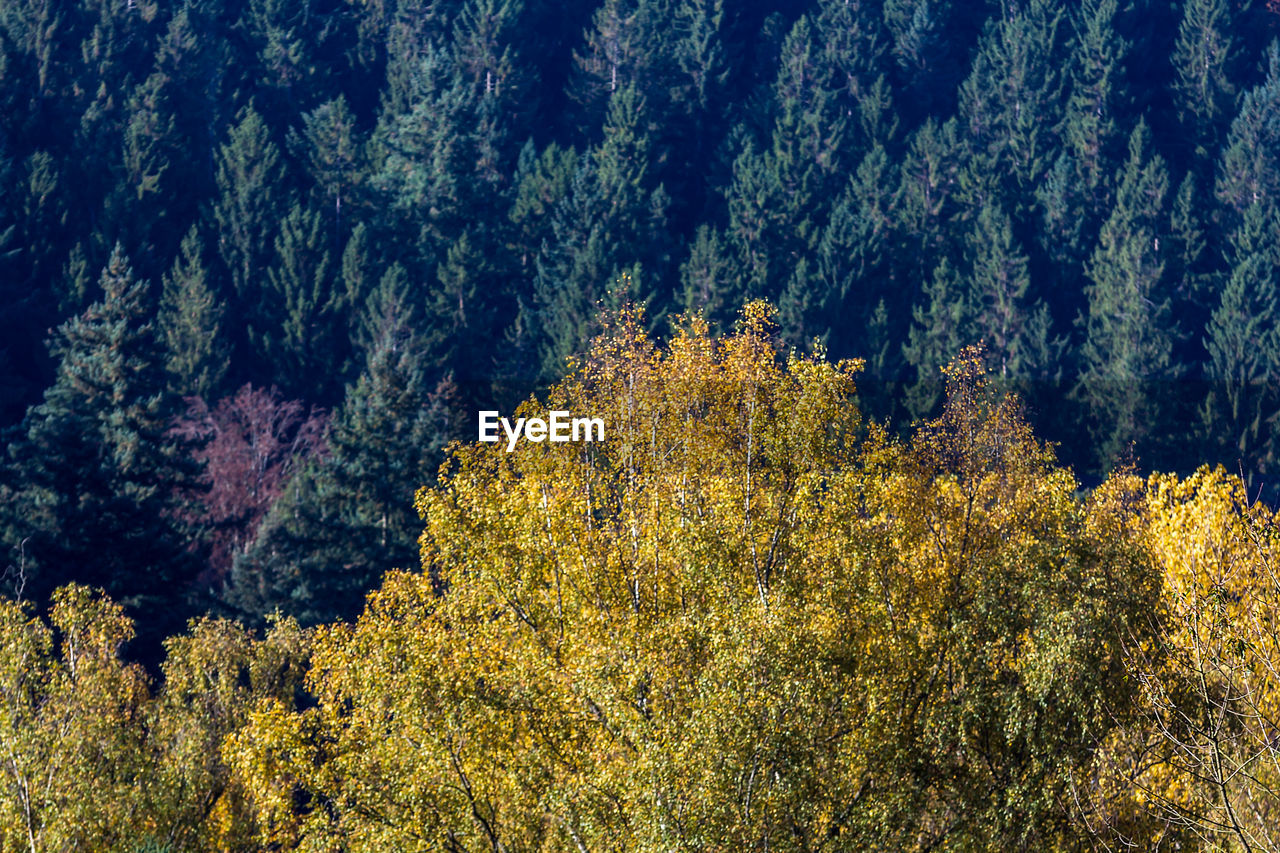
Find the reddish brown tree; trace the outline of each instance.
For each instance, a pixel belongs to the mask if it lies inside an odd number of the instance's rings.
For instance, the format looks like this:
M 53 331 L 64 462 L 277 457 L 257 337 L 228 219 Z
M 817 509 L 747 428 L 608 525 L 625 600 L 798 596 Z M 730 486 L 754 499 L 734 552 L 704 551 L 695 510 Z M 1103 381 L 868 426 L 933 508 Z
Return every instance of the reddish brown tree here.
M 221 583 L 236 553 L 253 541 L 259 522 L 279 496 L 289 475 L 313 456 L 324 452 L 324 435 L 328 420 L 327 413 L 296 400 L 283 400 L 277 388 L 255 388 L 248 384 L 210 408 L 202 398 L 187 398 L 187 413 L 175 423 L 174 431 L 183 438 L 200 442 L 196 457 L 205 465 L 204 481 L 208 488 L 197 500 L 191 519 L 210 531 L 208 564 L 200 579 L 201 585 Z

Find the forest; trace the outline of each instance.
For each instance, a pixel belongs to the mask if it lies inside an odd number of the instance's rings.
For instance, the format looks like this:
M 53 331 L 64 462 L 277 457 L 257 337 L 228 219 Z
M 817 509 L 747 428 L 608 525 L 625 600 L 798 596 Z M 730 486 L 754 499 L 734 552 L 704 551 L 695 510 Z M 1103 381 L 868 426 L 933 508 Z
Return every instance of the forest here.
M 0 0 L 0 850 L 203 850 L 1278 849 L 1280 594 L 1273 569 L 1280 446 L 1280 8 L 1276 0 L 561 0 Z M 477 411 L 544 413 L 556 400 L 608 423 L 602 446 L 503 450 L 475 445 Z

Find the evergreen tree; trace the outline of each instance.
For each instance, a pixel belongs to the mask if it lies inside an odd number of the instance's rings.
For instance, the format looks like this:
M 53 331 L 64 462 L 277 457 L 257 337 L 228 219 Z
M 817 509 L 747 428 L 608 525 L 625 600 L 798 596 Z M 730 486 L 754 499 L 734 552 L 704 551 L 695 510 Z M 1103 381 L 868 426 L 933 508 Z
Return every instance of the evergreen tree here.
M 448 51 L 428 41 L 405 76 L 404 105 L 386 104 L 371 142 L 375 161 L 371 164 L 373 185 L 389 215 L 383 215 L 394 239 L 413 249 L 428 270 L 441 261 L 449 243 L 461 229 L 477 186 L 472 183 L 472 132 L 474 124 L 470 89 Z
M 492 341 L 500 335 L 507 321 L 501 308 L 494 304 L 499 294 L 501 259 L 481 250 L 485 242 L 483 232 L 475 240 L 467 230 L 450 246 L 445 259 L 436 269 L 437 286 L 430 291 L 423 345 L 430 358 L 430 364 L 452 371 L 455 379 L 469 399 L 486 398 L 488 389 L 480 387 L 492 378 L 493 362 L 488 355 Z
M 1188 173 L 1180 184 L 1172 204 L 1166 240 L 1167 247 L 1165 276 L 1173 302 L 1172 321 L 1180 337 L 1180 361 L 1187 364 L 1204 364 L 1205 356 L 1199 333 L 1207 317 L 1214 308 L 1219 274 L 1210 264 L 1211 253 L 1208 246 L 1208 232 L 1204 219 L 1208 212 L 1202 203 L 1194 173 Z
M 1237 115 L 1231 125 L 1218 166 L 1216 188 L 1217 198 L 1239 216 L 1256 203 L 1271 203 L 1280 197 L 1280 43 L 1273 43 L 1268 55 L 1268 72 L 1264 81 L 1244 95 Z
M 343 239 L 343 209 L 344 199 L 349 206 L 361 173 L 362 145 L 355 127 L 355 118 L 348 107 L 344 97 L 328 101 L 303 116 L 303 131 L 290 134 L 291 147 L 296 150 L 307 167 L 317 190 L 332 205 L 333 219 L 332 231 L 335 250 Z
M 1232 467 L 1242 469 L 1250 486 L 1275 471 L 1280 449 L 1273 434 L 1275 421 L 1280 418 L 1280 217 L 1274 204 L 1258 203 L 1247 209 L 1230 239 L 1230 269 L 1218 303 L 1206 327 L 1205 346 L 1210 357 L 1206 372 L 1212 385 L 1205 409 L 1206 424 L 1223 446 L 1223 461 Z
M 874 143 L 887 144 L 896 133 L 897 124 L 888 77 L 888 35 L 876 4 L 862 0 L 818 0 L 814 22 L 831 85 L 838 94 L 838 103 L 858 117 L 851 132 L 857 131 L 857 139 L 850 148 L 860 154 Z
M 106 199 L 106 218 L 120 223 L 120 235 L 131 245 L 168 254 L 171 244 L 171 229 L 167 228 L 167 217 L 178 211 L 170 211 L 166 202 L 177 194 L 174 185 L 173 162 L 181 159 L 182 142 L 177 135 L 175 122 L 164 97 L 164 80 L 159 74 L 152 74 L 131 92 L 125 107 L 121 164 L 117 167 L 114 187 Z
M 907 391 L 907 406 L 913 417 L 922 418 L 935 411 L 943 396 L 945 388 L 941 371 L 962 348 L 974 343 L 964 285 L 950 261 L 943 257 L 923 291 L 921 303 L 913 308 L 913 323 L 902 349 L 907 362 L 916 370 L 916 381 Z
M 1038 185 L 1052 163 L 1052 130 L 1062 115 L 1062 83 L 1060 72 L 1062 10 L 1049 0 L 1031 0 L 1025 7 L 1005 13 L 984 35 L 971 72 L 960 91 L 961 114 L 979 170 L 1006 175 L 1011 202 L 1020 200 Z M 1014 207 L 1015 217 L 1021 213 Z
M 1163 158 L 1151 152 L 1150 131 L 1140 123 L 1129 139 L 1129 157 L 1118 177 L 1115 206 L 1101 230 L 1098 244 L 1087 266 L 1087 312 L 1076 321 L 1086 336 L 1080 350 L 1081 368 L 1075 394 L 1084 404 L 1101 465 L 1111 465 L 1133 441 L 1145 446 L 1157 430 L 1160 403 L 1167 402 L 1181 367 L 1173 362 L 1173 331 L 1170 321 L 1170 300 L 1163 282 L 1164 263 L 1158 240 L 1165 220 L 1164 200 L 1169 186 Z
M 976 332 L 975 338 L 985 343 L 993 378 L 1003 383 L 1038 375 L 1053 368 L 1057 353 L 1050 338 L 1047 308 L 1032 296 L 1027 257 L 1016 243 L 1009 217 L 999 207 L 989 206 L 980 211 L 970 238 L 969 254 L 972 258 L 968 302 Z
M 179 258 L 175 259 L 172 269 L 163 279 L 161 302 L 157 319 L 159 332 L 167 351 L 165 366 L 171 378 L 170 387 L 180 396 L 195 396 L 211 401 L 218 396 L 228 365 L 229 348 L 223 335 L 224 306 L 215 289 L 211 286 L 203 261 L 203 245 L 196 227 L 192 226 L 182 241 Z
M 454 58 L 464 79 L 469 81 L 475 100 L 489 99 L 499 105 L 499 110 L 509 118 L 532 113 L 536 105 L 536 90 L 530 85 L 529 74 L 522 66 L 516 48 L 520 23 L 524 10 L 524 0 L 467 0 L 462 5 L 453 26 L 452 41 Z
M 269 265 L 278 224 L 289 205 L 285 170 L 280 150 L 271 139 L 267 125 L 252 107 L 243 108 L 216 156 L 216 180 L 218 194 L 210 211 L 218 238 L 218 250 L 225 264 L 243 315 L 250 322 L 261 322 L 259 289 L 263 270 Z
M 245 0 L 241 13 L 242 32 L 247 36 L 253 52 L 249 58 L 252 79 L 262 92 L 266 109 L 273 118 L 296 112 L 298 105 L 316 102 L 315 93 L 325 88 L 327 72 L 332 64 L 321 60 L 328 38 L 337 28 L 324 25 L 323 13 L 317 0 Z
M 661 238 L 668 202 L 663 186 L 652 184 L 650 162 L 652 146 L 643 117 L 644 106 L 634 86 L 620 90 L 611 101 L 602 144 L 583 156 L 568 193 L 554 212 L 551 227 L 554 238 L 546 243 L 537 260 L 536 295 L 543 341 L 543 369 L 547 376 L 558 376 L 566 358 L 590 339 L 602 300 L 627 276 L 625 290 L 645 302 L 667 262 L 667 252 Z
M 840 181 L 850 161 L 848 116 L 840 110 L 828 82 L 824 60 L 807 16 L 799 18 L 782 44 L 778 71 L 771 92 L 772 125 L 768 146 L 759 151 L 750 139 L 733 164 L 733 177 L 726 199 L 729 216 L 728 234 L 734 244 L 747 295 L 778 301 L 789 291 L 788 302 L 798 298 L 807 285 L 795 279 L 796 269 L 817 247 L 832 199 L 839 196 Z
M 553 142 L 539 152 L 530 140 L 521 150 L 512 182 L 513 189 L 508 218 L 514 227 L 512 251 L 516 269 L 528 276 L 533 270 L 537 256 L 544 243 L 554 237 L 552 225 L 554 211 L 568 195 L 578 169 L 580 160 L 578 152 L 572 148 L 563 148 Z
M 892 38 L 892 53 L 896 62 L 895 75 L 897 86 L 905 95 L 899 102 L 908 107 L 905 122 L 912 127 L 924 116 L 948 114 L 955 103 L 953 94 L 963 74 L 963 61 L 971 46 L 965 37 L 965 24 L 977 28 L 981 26 L 981 16 L 972 16 L 972 20 L 950 0 L 885 0 L 883 7 L 884 22 Z
M 832 208 L 812 254 L 798 259 L 778 304 L 784 340 L 801 347 L 816 338 L 822 340 L 834 355 L 861 355 L 868 344 L 868 330 L 873 314 L 890 294 L 886 292 L 883 260 L 891 226 L 890 211 L 894 172 L 883 149 L 877 144 L 865 157 Z
M 337 273 L 330 248 L 332 241 L 321 213 L 297 203 L 279 225 L 274 263 L 266 270 L 262 313 L 249 324 L 249 335 L 272 381 L 294 397 L 324 401 L 332 398 L 340 391 L 347 364 L 348 342 L 340 321 L 347 307 L 344 291 L 334 286 Z
M 1070 151 L 1085 189 L 1083 195 L 1091 210 L 1104 201 L 1101 195 L 1109 184 L 1111 165 L 1120 136 L 1117 119 L 1128 106 L 1122 70 L 1130 46 L 1116 29 L 1118 9 L 1117 0 L 1084 0 L 1072 15 L 1075 34 L 1068 67 L 1069 90 L 1062 127 L 1062 137 Z
M 899 173 L 900 179 L 893 208 L 895 277 L 900 294 L 915 282 L 927 280 L 943 257 L 960 251 L 951 245 L 953 241 L 950 224 L 958 212 L 955 197 L 964 153 L 957 122 L 954 118 L 940 126 L 930 118 L 912 136 Z
M 363 596 L 390 569 L 415 565 L 420 524 L 412 504 L 415 491 L 429 481 L 448 432 L 447 403 L 440 395 L 429 393 L 406 289 L 395 281 L 386 281 L 364 322 L 376 335 L 361 377 L 350 388 L 327 433 L 328 454 L 295 475 L 285 492 L 264 520 L 255 543 L 235 561 L 224 597 L 231 606 L 247 616 L 259 618 L 277 608 L 309 624 L 353 617 L 362 604 Z
M 148 318 L 147 283 L 136 281 L 119 246 L 101 276 L 102 298 L 59 329 L 50 349 L 59 362 L 56 381 L 45 393 L 44 401 L 29 410 L 7 460 L 5 474 L 12 490 L 4 504 L 3 534 L 10 564 L 21 565 L 27 576 L 17 581 L 18 593 L 40 601 L 58 585 L 73 581 L 102 587 L 118 602 L 147 617 L 145 643 L 152 644 L 181 625 L 182 597 L 197 568 L 192 532 L 179 520 L 178 511 L 197 474 L 188 447 L 169 430 L 177 402 L 166 390 L 162 354 Z
M 161 95 L 168 112 L 173 117 L 175 136 L 180 142 L 181 156 L 171 157 L 169 163 L 169 186 L 176 196 L 168 199 L 171 206 L 167 211 L 171 221 L 188 221 L 195 216 L 200 206 L 214 195 L 215 159 L 218 137 L 235 111 L 233 89 L 238 80 L 228 30 L 232 23 L 219 13 L 219 5 L 199 0 L 186 0 L 169 20 L 155 51 L 155 74 L 161 82 Z
M 714 330 L 729 330 L 736 315 L 733 306 L 745 304 L 745 300 L 738 289 L 740 282 L 733 277 L 734 265 L 728 257 L 718 231 L 704 224 L 700 226 L 689 249 L 689 256 L 681 266 L 682 297 L 683 309 L 688 313 L 700 313 Z
M 612 101 L 618 93 L 631 88 L 646 102 L 656 115 L 664 114 L 673 68 L 661 58 L 662 47 L 668 40 L 662 36 L 673 16 L 667 0 L 604 0 L 593 15 L 592 25 L 584 34 L 584 49 L 574 54 L 575 73 L 571 83 L 571 95 L 581 108 L 579 125 L 591 139 L 609 116 Z
M 1183 15 L 1172 57 L 1175 74 L 1172 87 L 1184 136 L 1196 146 L 1196 160 L 1202 162 L 1217 149 L 1217 143 L 1234 106 L 1235 86 L 1232 80 L 1237 51 L 1227 24 L 1232 13 L 1226 0 L 1187 0 L 1183 7 Z

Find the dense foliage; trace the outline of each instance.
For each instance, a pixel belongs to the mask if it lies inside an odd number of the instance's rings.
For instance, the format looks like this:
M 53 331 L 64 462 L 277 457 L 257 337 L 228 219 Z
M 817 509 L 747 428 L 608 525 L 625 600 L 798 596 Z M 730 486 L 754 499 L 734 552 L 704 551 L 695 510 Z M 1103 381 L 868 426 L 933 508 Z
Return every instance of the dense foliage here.
M 159 688 L 121 654 L 133 628 L 119 607 L 76 585 L 58 590 L 47 622 L 21 603 L 0 602 L 0 850 L 14 850 L 796 850 L 1275 850 L 1280 790 L 1273 723 L 1280 694 L 1280 516 L 1247 499 L 1241 480 L 1207 467 L 1190 476 L 1116 474 L 1087 496 L 1028 428 L 1016 399 L 996 391 L 974 350 L 950 365 L 943 413 L 901 440 L 863 422 L 851 398 L 860 364 L 780 352 L 769 309 L 748 307 L 739 333 L 716 340 L 698 319 L 682 325 L 667 348 L 652 343 L 638 314 L 624 312 L 544 404 L 598 410 L 617 426 L 602 444 L 455 445 L 438 484 L 417 494 L 425 519 L 420 571 L 390 572 L 357 619 L 308 630 L 277 620 L 260 639 L 231 621 L 203 619 L 167 643 Z
M 0 0 L 0 790 L 0 850 L 479 849 L 1276 849 L 1280 595 L 1276 578 L 1280 395 L 1280 6 L 1272 0 L 807 0 L 180 0 Z M 552 404 L 607 419 L 609 440 L 588 446 L 466 446 L 479 408 L 532 414 Z
M 146 518 L 158 524 L 149 547 L 202 543 L 164 569 L 162 612 L 198 613 L 212 606 L 256 621 L 277 605 L 309 622 L 352 611 L 387 559 L 400 566 L 417 536 L 407 502 L 478 408 L 508 408 L 554 379 L 597 330 L 598 307 L 643 302 L 655 330 L 672 314 L 698 309 L 721 332 L 749 298 L 773 301 L 787 345 L 867 360 L 860 395 L 864 411 L 902 425 L 938 412 L 943 366 L 963 346 L 981 342 L 997 383 L 1021 392 L 1032 422 L 1089 485 L 1122 460 L 1181 473 L 1217 461 L 1274 497 L 1280 358 L 1276 297 L 1280 219 L 1280 10 L 1264 0 L 958 2 L 954 0 L 591 0 L 186 0 L 181 3 L 11 0 L 0 8 L 0 419 L 8 455 L 1 486 L 19 508 L 2 523 L 10 591 L 28 574 L 42 593 L 71 579 L 105 584 L 126 603 L 153 601 L 153 590 L 53 555 L 48 542 L 119 557 Z M 283 482 L 229 497 L 240 517 L 165 505 L 199 447 L 133 424 L 148 399 L 156 417 L 202 403 L 208 412 L 266 394 L 285 410 L 334 414 L 326 441 L 300 441 Z M 80 418 L 66 378 L 101 356 L 93 341 L 66 338 L 105 309 L 122 313 L 148 365 L 97 406 L 102 460 L 52 435 Z M 86 487 L 120 511 L 73 532 L 69 507 Z M 128 481 L 127 457 L 168 460 L 150 496 Z M 128 267 L 140 289 L 122 302 L 109 291 Z M 403 350 L 385 342 L 388 323 L 402 325 Z M 331 518 L 352 535 L 324 538 Z

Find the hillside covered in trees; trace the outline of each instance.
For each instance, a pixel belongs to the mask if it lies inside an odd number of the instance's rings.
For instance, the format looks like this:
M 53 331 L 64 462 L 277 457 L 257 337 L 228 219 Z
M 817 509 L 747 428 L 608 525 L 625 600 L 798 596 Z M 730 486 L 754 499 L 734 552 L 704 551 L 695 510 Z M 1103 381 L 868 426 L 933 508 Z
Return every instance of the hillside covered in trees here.
M 998 394 L 974 349 L 950 365 L 943 412 L 900 439 L 865 421 L 852 400 L 861 364 L 784 353 L 767 307 L 751 305 L 737 334 L 717 340 L 692 319 L 662 348 L 646 336 L 638 313 L 624 312 L 567 379 L 523 407 L 599 411 L 614 432 L 597 444 L 454 444 L 436 485 L 416 497 L 425 520 L 420 570 L 389 572 L 357 620 L 304 629 L 279 618 L 258 638 L 232 620 L 202 619 L 168 641 L 158 684 L 121 654 L 135 627 L 119 607 L 79 585 L 59 588 L 47 621 L 9 599 L 0 603 L 0 849 L 7 851 L 583 851 L 1280 850 L 1276 710 L 1280 697 L 1280 516 L 1249 498 L 1240 479 L 1206 467 L 1189 476 L 1117 474 L 1083 497 L 1077 480 L 1031 432 L 1014 397 Z
M 310 624 L 351 615 L 385 569 L 415 563 L 414 489 L 431 481 L 448 439 L 471 436 L 477 409 L 506 410 L 559 376 L 598 328 L 597 311 L 637 301 L 660 333 L 676 313 L 699 312 L 722 333 L 750 298 L 773 302 L 786 346 L 866 359 L 859 405 L 899 429 L 939 409 L 942 366 L 964 346 L 982 342 L 995 381 L 1022 394 L 1031 422 L 1088 486 L 1126 459 L 1146 470 L 1189 471 L 1216 462 L 1275 497 L 1280 405 L 1280 201 L 1280 10 L 1262 0 L 998 2 L 919 0 L 724 3 L 720 0 L 190 0 L 186 3 L 8 0 L 0 5 L 0 366 L 0 518 L 7 589 L 40 600 L 66 580 L 101 585 L 139 617 L 154 641 L 208 608 L 256 622 L 277 608 Z
M 1280 5 L 1272 0 L 876 0 L 77 0 L 0 1 L 0 850 L 269 849 L 1076 849 L 1086 845 L 1275 850 L 1277 619 L 1274 506 L 1280 498 Z M 604 447 L 492 453 L 474 442 L 476 413 L 558 400 L 610 414 Z

